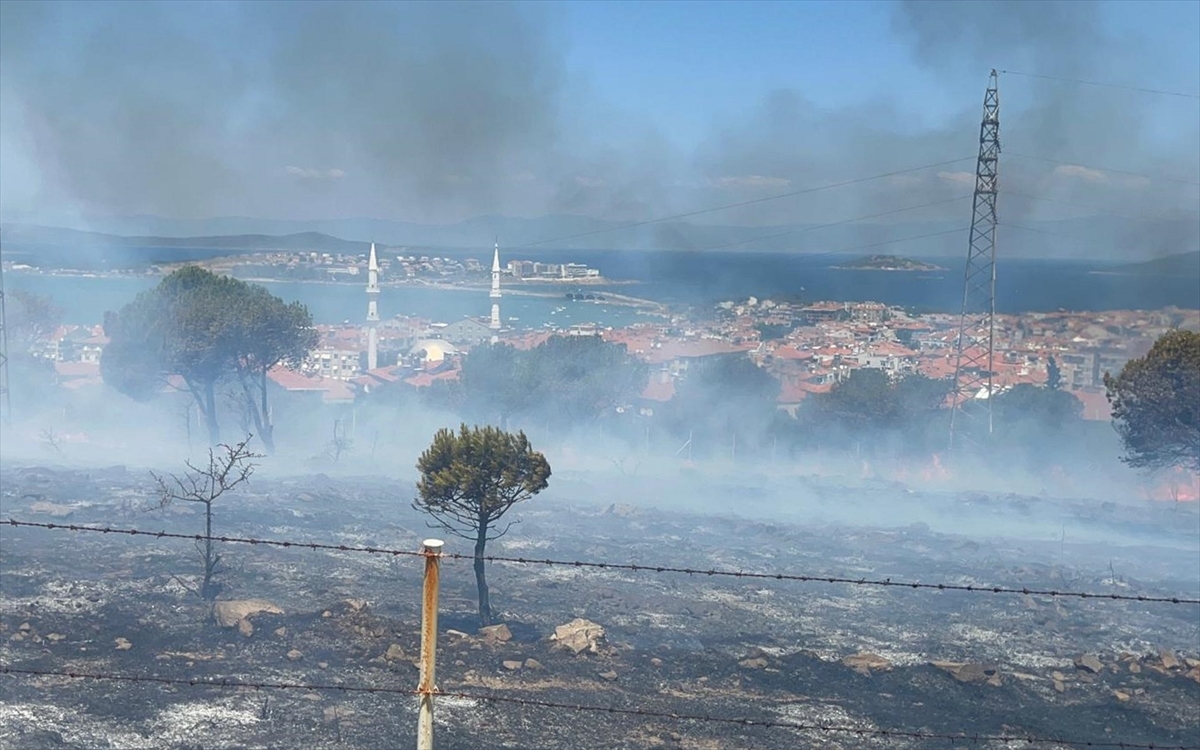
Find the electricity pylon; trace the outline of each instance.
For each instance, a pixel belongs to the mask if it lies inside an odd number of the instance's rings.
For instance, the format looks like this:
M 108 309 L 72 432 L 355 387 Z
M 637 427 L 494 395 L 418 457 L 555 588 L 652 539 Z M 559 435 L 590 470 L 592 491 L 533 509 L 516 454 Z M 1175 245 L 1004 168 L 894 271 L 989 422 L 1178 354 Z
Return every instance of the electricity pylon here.
M 956 363 L 950 422 L 949 448 L 953 449 L 957 433 L 962 433 L 967 422 L 986 423 L 987 434 L 992 432 L 993 363 L 994 357 L 995 271 L 997 180 L 998 158 L 1000 152 L 999 131 L 999 104 L 997 72 L 992 70 L 984 99 L 969 245 L 965 270 L 963 302 L 956 344 Z M 979 428 L 968 431 L 977 435 Z

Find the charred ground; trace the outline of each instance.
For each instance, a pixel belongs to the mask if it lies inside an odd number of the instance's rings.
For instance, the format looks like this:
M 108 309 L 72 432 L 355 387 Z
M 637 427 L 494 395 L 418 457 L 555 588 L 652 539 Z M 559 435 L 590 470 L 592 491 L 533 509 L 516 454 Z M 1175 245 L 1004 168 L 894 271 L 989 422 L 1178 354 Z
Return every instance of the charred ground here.
M 1191 744 L 1200 730 L 1200 614 L 1194 606 L 734 579 L 504 563 L 490 565 L 494 602 L 505 629 L 485 635 L 476 631 L 470 562 L 449 560 L 443 564 L 438 683 L 441 689 L 565 703 L 923 733 L 1029 735 L 1101 742 Z M 221 600 L 266 600 L 283 613 L 258 612 L 222 628 L 207 605 L 185 591 L 199 569 L 191 542 L 5 527 L 0 548 L 0 658 L 11 668 L 125 675 L 412 689 L 416 686 L 421 565 L 411 557 L 222 545 L 229 565 Z M 493 554 L 682 566 L 1195 597 L 1195 506 L 1121 505 L 982 494 L 898 495 L 895 488 L 808 486 L 819 504 L 862 505 L 864 525 L 759 522 L 735 517 L 657 511 L 636 504 L 655 491 L 650 481 L 623 478 L 619 495 L 593 478 L 566 476 L 551 495 L 518 509 L 523 522 L 489 549 Z M 293 690 L 254 690 L 0 675 L 0 734 L 20 748 L 398 748 L 412 745 L 416 701 L 411 696 Z M 445 697 L 437 707 L 438 747 L 653 748 L 926 747 L 927 740 L 623 716 Z M 256 480 L 218 509 L 216 533 L 411 549 L 432 532 L 408 506 L 410 482 L 315 476 Z M 151 511 L 152 489 L 145 473 L 117 468 L 91 472 L 8 467 L 3 472 L 3 517 L 197 533 L 200 517 L 188 508 Z M 1093 527 L 1132 530 L 1144 543 L 1115 550 L 1098 541 L 983 539 L 936 531 L 924 524 L 872 528 L 869 510 L 878 503 L 919 502 L 976 517 L 1062 516 Z M 549 636 L 577 617 L 605 628 L 578 656 Z

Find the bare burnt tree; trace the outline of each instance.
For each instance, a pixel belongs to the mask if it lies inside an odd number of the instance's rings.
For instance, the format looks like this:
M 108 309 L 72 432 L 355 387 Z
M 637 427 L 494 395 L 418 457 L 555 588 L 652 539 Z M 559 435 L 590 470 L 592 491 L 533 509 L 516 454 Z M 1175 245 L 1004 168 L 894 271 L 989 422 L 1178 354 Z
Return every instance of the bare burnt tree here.
M 353 446 L 353 440 L 347 436 L 345 425 L 339 420 L 335 420 L 333 428 L 333 439 L 327 443 L 325 451 L 327 457 L 335 464 L 339 461 L 342 454 L 348 452 Z
M 209 449 L 207 466 L 197 466 L 189 460 L 186 464 L 188 470 L 181 475 L 160 475 L 150 472 L 157 485 L 160 507 L 164 508 L 174 501 L 203 504 L 205 511 L 205 532 L 203 543 L 196 542 L 203 566 L 202 582 L 197 589 L 175 578 L 186 588 L 205 600 L 214 600 L 220 588 L 215 579 L 220 572 L 221 555 L 214 552 L 212 534 L 212 512 L 214 502 L 223 495 L 249 480 L 257 465 L 253 461 L 263 456 L 250 451 L 247 446 L 253 435 L 248 436 L 235 445 L 222 444 Z
M 63 450 L 60 443 L 60 439 L 55 433 L 53 428 L 47 428 L 40 433 L 40 441 L 58 455 L 63 455 Z

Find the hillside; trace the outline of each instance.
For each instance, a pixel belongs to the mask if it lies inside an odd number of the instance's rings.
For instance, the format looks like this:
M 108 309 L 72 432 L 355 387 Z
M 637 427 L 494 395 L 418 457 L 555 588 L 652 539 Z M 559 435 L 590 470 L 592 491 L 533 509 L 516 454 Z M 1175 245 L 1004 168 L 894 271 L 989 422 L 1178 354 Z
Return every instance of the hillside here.
M 243 234 L 212 236 L 173 237 L 157 236 L 125 236 L 34 225 L 10 224 L 0 229 L 0 241 L 11 245 L 133 248 L 198 248 L 252 251 L 295 250 L 315 250 L 331 252 L 361 252 L 365 250 L 365 243 L 345 240 L 317 232 L 304 232 L 276 236 L 264 234 Z
M 936 265 L 908 258 L 892 255 L 880 255 L 876 254 L 834 266 L 832 268 L 850 270 L 906 271 L 940 271 L 945 269 Z
M 1120 273 L 1140 275 L 1166 275 L 1188 277 L 1200 277 L 1200 251 L 1166 256 L 1143 262 L 1118 266 L 1114 271 Z

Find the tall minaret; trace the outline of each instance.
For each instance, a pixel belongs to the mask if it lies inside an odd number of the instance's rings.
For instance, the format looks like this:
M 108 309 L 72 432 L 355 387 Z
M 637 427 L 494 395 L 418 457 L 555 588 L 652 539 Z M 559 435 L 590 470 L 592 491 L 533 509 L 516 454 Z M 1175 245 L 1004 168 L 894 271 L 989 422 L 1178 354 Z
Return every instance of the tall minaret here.
M 490 327 L 492 331 L 492 343 L 498 342 L 498 334 L 501 328 L 500 310 L 500 306 L 499 302 L 501 297 L 500 284 L 500 278 L 501 270 L 498 246 L 498 238 L 495 247 L 492 269 L 492 279 L 490 297 L 492 301 Z
M 378 334 L 377 329 L 379 318 L 377 306 L 377 301 L 380 290 L 378 283 L 378 266 L 375 246 L 372 242 L 370 250 L 368 269 L 368 282 L 366 290 L 368 297 L 367 329 L 368 337 L 368 370 L 375 370 L 378 364 L 377 357 Z

